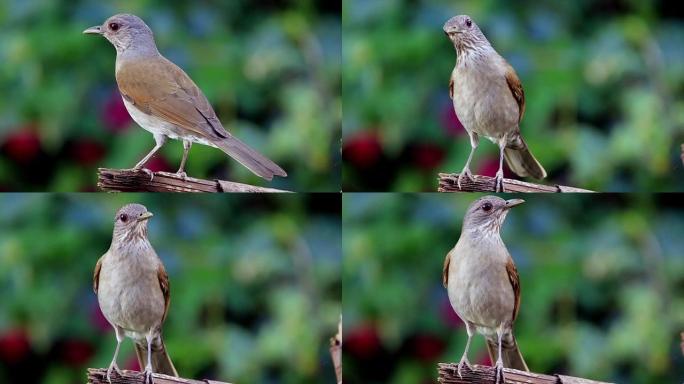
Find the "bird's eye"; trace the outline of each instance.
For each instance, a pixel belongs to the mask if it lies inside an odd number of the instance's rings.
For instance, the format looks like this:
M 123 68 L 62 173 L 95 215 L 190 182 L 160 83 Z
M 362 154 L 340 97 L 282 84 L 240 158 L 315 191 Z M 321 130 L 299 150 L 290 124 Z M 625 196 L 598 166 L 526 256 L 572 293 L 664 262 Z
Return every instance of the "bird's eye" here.
M 467 27 L 471 28 L 470 27 L 472 26 L 472 20 L 470 19 L 466 19 L 465 23 Z
M 492 205 L 490 202 L 485 202 L 482 206 L 483 211 L 488 212 L 492 209 L 493 206 Z
M 121 214 L 119 217 L 119 219 L 122 221 L 120 222 L 126 223 L 128 220 L 128 215 L 126 214 Z
M 120 25 L 118 23 L 114 22 L 110 23 L 109 24 L 109 28 L 113 31 L 117 31 L 119 29 Z

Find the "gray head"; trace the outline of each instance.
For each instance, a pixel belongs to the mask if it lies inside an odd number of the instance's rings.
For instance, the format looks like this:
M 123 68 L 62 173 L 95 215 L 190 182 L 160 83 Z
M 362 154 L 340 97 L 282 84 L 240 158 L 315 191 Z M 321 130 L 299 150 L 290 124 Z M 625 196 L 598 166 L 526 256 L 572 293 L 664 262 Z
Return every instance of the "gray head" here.
M 153 34 L 151 30 L 141 18 L 131 14 L 118 14 L 109 18 L 100 26 L 93 26 L 83 31 L 84 34 L 99 34 L 103 36 L 114 45 L 118 53 L 122 53 L 132 46 L 138 49 L 153 49 L 156 51 Z
M 480 48 L 481 46 L 489 47 L 490 44 L 475 22 L 468 15 L 459 15 L 451 18 L 444 24 L 443 29 L 448 38 L 451 40 L 459 54 Z
M 498 233 L 501 226 L 510 208 L 524 203 L 523 199 L 515 199 L 505 200 L 496 196 L 486 196 L 477 200 L 470 205 L 464 218 L 463 223 L 462 232 L 470 231 Z
M 118 239 L 133 240 L 140 238 L 147 239 L 147 220 L 154 215 L 151 212 L 147 211 L 146 207 L 140 204 L 128 204 L 119 209 L 115 217 L 115 221 L 113 235 L 114 240 Z

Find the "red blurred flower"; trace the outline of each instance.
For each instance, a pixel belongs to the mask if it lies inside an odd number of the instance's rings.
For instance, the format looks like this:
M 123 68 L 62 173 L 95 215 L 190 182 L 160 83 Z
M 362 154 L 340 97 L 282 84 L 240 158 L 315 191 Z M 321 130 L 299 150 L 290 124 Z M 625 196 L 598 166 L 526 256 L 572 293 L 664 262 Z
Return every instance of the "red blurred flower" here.
M 441 302 L 440 307 L 440 316 L 442 320 L 448 327 L 457 328 L 462 328 L 464 325 L 464 323 L 460 317 L 456 314 L 450 302 L 447 298 Z
M 378 137 L 375 133 L 369 132 L 358 132 L 346 140 L 343 147 L 343 154 L 352 164 L 358 168 L 367 168 L 375 164 L 380 158 L 382 154 L 382 147 Z
M 380 351 L 381 341 L 376 329 L 370 325 L 362 325 L 345 333 L 343 344 L 344 349 L 361 358 L 366 359 L 371 357 Z
M 428 143 L 426 144 L 417 144 L 411 151 L 411 155 L 414 162 L 418 167 L 428 171 L 436 168 L 441 165 L 445 156 L 444 150 L 438 146 L 433 144 Z
M 113 132 L 120 132 L 129 127 L 132 120 L 126 109 L 120 94 L 117 92 L 113 92 L 105 104 L 101 114 L 101 118 L 107 129 Z
M 70 156 L 77 162 L 86 166 L 98 164 L 105 154 L 107 149 L 100 143 L 92 140 L 84 139 L 73 143 L 70 148 Z
M 443 352 L 445 348 L 445 343 L 439 338 L 432 335 L 416 335 L 411 342 L 413 352 L 418 359 L 425 361 L 432 361 L 438 358 Z
M 172 168 L 168 161 L 160 154 L 158 154 L 148 161 L 148 163 L 143 167 L 155 172 L 160 172 L 158 171 L 167 172 L 175 172 L 175 169 L 172 170 Z
M 486 351 L 482 351 L 477 356 L 475 360 L 475 364 L 483 365 L 488 366 L 493 366 L 493 363 L 489 355 Z
M 24 330 L 20 329 L 11 329 L 0 336 L 0 360 L 4 361 L 11 364 L 16 363 L 24 359 L 29 353 L 31 348 L 28 336 Z
M 129 357 L 129 358 L 123 365 L 123 369 L 136 371 L 140 371 L 144 368 L 141 367 L 136 355 L 133 355 Z
M 20 163 L 27 163 L 36 158 L 41 153 L 41 141 L 33 125 L 27 125 L 9 134 L 3 144 L 3 149 L 8 155 L 13 160 Z
M 60 354 L 62 358 L 67 365 L 78 366 L 84 365 L 93 356 L 94 350 L 93 346 L 87 342 L 79 340 L 65 340 L 60 347 Z
M 447 135 L 452 137 L 461 136 L 467 133 L 466 132 L 465 129 L 454 111 L 453 104 L 450 102 L 443 105 L 440 109 L 440 120 L 443 128 Z
M 109 332 L 114 330 L 113 329 L 107 320 L 102 313 L 97 301 L 93 301 L 90 314 L 90 320 L 94 327 L 94 328 L 103 333 Z
M 499 167 L 499 161 L 498 157 L 488 157 L 482 160 L 475 174 L 489 176 L 494 177 Z M 504 178 L 511 178 L 512 175 L 507 166 L 504 159 Z

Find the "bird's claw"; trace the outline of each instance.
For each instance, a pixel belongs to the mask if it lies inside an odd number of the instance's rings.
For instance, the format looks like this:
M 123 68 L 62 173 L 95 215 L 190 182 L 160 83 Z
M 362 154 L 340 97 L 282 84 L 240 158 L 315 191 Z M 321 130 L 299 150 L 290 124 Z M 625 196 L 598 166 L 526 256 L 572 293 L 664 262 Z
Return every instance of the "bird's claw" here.
M 472 180 L 472 175 L 469 169 L 467 168 L 466 167 L 459 175 L 457 181 L 457 185 L 460 191 L 461 189 L 462 191 L 461 182 L 462 178 L 467 178 L 468 180 Z
M 147 384 L 152 384 L 154 383 L 151 370 L 146 369 L 143 371 L 144 379 L 144 383 Z
M 501 193 L 505 192 L 503 182 L 504 177 L 502 173 L 501 174 L 497 172 L 496 176 L 495 177 L 495 192 L 500 193 L 501 191 Z
M 497 364 L 495 367 L 496 384 L 505 384 L 505 379 L 503 369 L 503 365 L 501 365 Z
M 135 167 L 130 170 L 135 171 L 140 171 L 144 173 L 150 177 L 150 182 L 153 181 L 154 177 L 154 172 L 153 172 L 149 169 L 142 167 Z
M 111 375 L 113 369 L 117 374 L 117 375 L 121 376 L 121 372 L 116 364 L 111 364 L 113 365 L 110 365 L 107 371 L 106 377 L 108 382 L 109 383 L 111 384 Z
M 462 379 L 462 376 L 461 371 L 463 366 L 465 366 L 470 370 L 472 370 L 472 368 L 467 358 L 462 358 L 460 362 L 458 363 L 457 372 L 460 378 Z
M 187 175 L 186 172 L 182 171 L 179 170 L 179 171 L 175 173 L 175 176 L 179 178 L 180 178 L 185 181 L 187 179 Z

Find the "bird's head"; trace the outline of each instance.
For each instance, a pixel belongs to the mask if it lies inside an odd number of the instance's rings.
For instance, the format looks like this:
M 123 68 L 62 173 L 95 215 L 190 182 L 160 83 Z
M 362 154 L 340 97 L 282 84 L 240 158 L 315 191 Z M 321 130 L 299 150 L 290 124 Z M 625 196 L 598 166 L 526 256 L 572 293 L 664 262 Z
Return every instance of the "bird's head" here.
M 152 31 L 143 20 L 136 16 L 131 14 L 117 14 L 107 19 L 102 25 L 90 27 L 82 32 L 85 34 L 98 34 L 103 36 L 114 45 L 118 53 L 123 52 L 133 45 L 137 47 L 145 48 L 151 45 L 156 50 Z
M 477 47 L 490 45 L 486 38 L 472 18 L 466 15 L 459 15 L 453 17 L 446 22 L 443 27 L 443 31 L 459 51 L 470 49 L 476 49 Z
M 128 204 L 119 209 L 115 217 L 114 232 L 114 238 L 133 240 L 137 238 L 147 238 L 147 221 L 154 215 L 146 209 L 146 207 L 140 204 Z
M 464 218 L 462 231 L 493 232 L 497 234 L 510 208 L 524 203 L 523 199 L 515 199 L 505 200 L 496 196 L 486 196 L 477 200 L 470 205 Z

